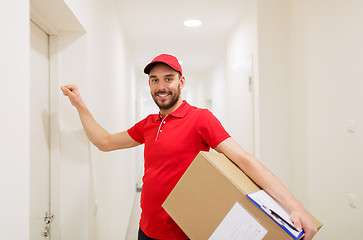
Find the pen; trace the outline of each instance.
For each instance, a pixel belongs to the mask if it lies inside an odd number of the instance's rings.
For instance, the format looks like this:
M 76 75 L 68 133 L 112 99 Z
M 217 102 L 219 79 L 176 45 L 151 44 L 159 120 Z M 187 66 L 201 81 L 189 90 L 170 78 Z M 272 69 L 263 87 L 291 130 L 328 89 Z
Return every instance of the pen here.
M 294 226 L 287 221 L 274 211 L 271 209 L 270 210 L 271 214 L 278 218 L 288 225 L 289 227 L 298 232 L 299 232 Z
M 273 210 L 266 207 L 267 206 L 262 205 L 263 208 L 272 215 L 278 220 L 280 220 L 280 221 L 282 225 L 287 224 L 289 227 L 297 232 L 299 232 L 294 226 L 287 221 L 274 211 Z

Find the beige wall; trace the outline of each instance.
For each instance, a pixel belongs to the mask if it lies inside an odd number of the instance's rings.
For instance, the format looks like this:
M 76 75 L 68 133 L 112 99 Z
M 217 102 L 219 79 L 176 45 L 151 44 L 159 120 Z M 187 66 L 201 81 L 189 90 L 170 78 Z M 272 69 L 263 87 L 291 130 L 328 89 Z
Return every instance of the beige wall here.
M 259 87 L 258 91 L 259 101 L 258 109 L 259 115 L 259 130 L 260 160 L 272 171 L 289 187 L 290 183 L 289 169 L 290 165 L 287 148 L 288 144 L 288 105 L 289 107 L 288 90 L 289 83 L 288 74 L 289 63 L 288 56 L 288 8 L 287 1 L 280 1 L 260 0 L 258 4 L 258 72 L 258 81 Z
M 363 166 L 362 162 L 363 152 L 361 145 L 363 138 L 360 125 L 363 119 L 362 103 L 363 77 L 362 63 L 363 59 L 362 34 L 359 30 L 363 21 L 361 13 L 363 9 L 363 1 L 335 1 L 313 0 L 306 1 L 260 0 L 250 8 L 246 16 L 241 21 L 231 35 L 227 44 L 225 77 L 228 86 L 228 70 L 242 55 L 254 54 L 254 66 L 256 122 L 256 154 L 263 163 L 276 174 L 316 217 L 322 221 L 324 226 L 315 239 L 359 239 L 360 233 L 359 225 L 363 220 L 361 198 L 363 194 Z M 220 70 L 215 70 L 210 78 L 208 89 L 216 88 L 215 78 L 223 78 Z M 243 103 L 233 104 L 224 105 L 228 110 L 226 116 L 232 116 L 234 107 L 243 107 Z M 354 208 L 349 206 L 349 194 L 356 194 L 358 207 Z M 349 120 L 355 120 L 356 128 L 354 133 L 347 131 Z M 255 42 L 248 42 L 256 36 Z
M 234 76 L 234 69 L 239 65 L 244 64 L 246 57 L 251 56 L 252 60 L 253 94 L 253 99 L 254 111 L 250 113 L 254 115 L 254 139 L 252 139 L 254 147 L 254 154 L 289 187 L 290 181 L 288 151 L 288 51 L 288 31 L 287 27 L 288 9 L 287 1 L 257 1 L 252 4 L 247 12 L 230 36 L 227 43 L 226 62 L 226 77 L 225 81 L 227 86 L 228 95 L 234 95 L 234 98 L 227 97 L 227 101 L 221 102 L 225 109 L 227 118 L 226 123 L 227 129 L 231 130 L 231 134 L 249 151 L 253 153 L 253 149 L 250 146 L 252 136 L 245 134 L 249 131 L 241 131 L 247 126 L 242 126 L 245 122 L 234 123 L 231 119 L 235 117 L 239 109 L 244 109 L 249 108 L 248 104 L 241 95 L 242 89 L 234 83 L 233 78 L 239 79 L 239 76 Z
M 242 146 L 255 155 L 288 186 L 290 182 L 288 151 L 288 57 L 288 31 L 287 27 L 288 9 L 287 1 L 259 1 L 253 2 L 230 35 L 227 41 L 225 57 L 213 69 L 208 77 L 208 81 L 203 82 L 204 95 L 212 100 L 212 109 L 215 115 L 219 118 L 230 133 Z M 247 114 L 245 110 L 251 107 L 242 95 L 244 86 L 238 82 L 244 81 L 238 69 L 245 64 L 248 58 L 252 58 L 253 96 L 254 110 L 249 113 L 254 117 L 253 136 L 248 134 L 248 121 L 232 121 L 241 114 Z
M 307 205 L 325 225 L 316 239 L 361 239 L 360 227 L 363 220 L 362 204 L 363 188 L 363 151 L 362 147 L 363 137 L 361 126 L 363 119 L 362 103 L 363 99 L 363 67 L 363 49 L 362 45 L 363 35 L 361 31 L 363 19 L 363 2 L 351 0 L 345 1 L 331 1 L 317 0 L 299 1 L 291 1 L 290 18 L 291 57 L 290 80 L 290 120 L 291 124 L 290 133 L 290 158 L 292 162 L 292 181 L 295 192 L 302 196 Z M 348 193 L 355 193 L 358 198 L 358 208 L 351 208 L 348 204 Z M 347 131 L 348 120 L 356 120 L 356 130 L 353 134 Z

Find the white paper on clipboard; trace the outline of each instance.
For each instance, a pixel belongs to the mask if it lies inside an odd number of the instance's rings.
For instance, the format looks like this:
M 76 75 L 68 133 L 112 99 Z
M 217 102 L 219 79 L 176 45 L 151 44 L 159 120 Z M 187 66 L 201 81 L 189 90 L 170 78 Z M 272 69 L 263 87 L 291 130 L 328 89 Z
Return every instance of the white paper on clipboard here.
M 251 216 L 237 201 L 235 204 L 216 229 L 209 239 L 210 240 L 262 240 L 265 235 L 266 235 L 267 231 L 260 223 L 255 220 L 253 216 Z

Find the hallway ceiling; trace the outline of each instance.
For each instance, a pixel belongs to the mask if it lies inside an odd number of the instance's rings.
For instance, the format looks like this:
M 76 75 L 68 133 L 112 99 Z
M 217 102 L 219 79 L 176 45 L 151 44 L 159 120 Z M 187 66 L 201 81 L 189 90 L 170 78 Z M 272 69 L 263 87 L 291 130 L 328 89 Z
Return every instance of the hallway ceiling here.
M 121 18 L 127 42 L 128 50 L 134 64 L 137 72 L 142 72 L 145 65 L 154 57 L 160 53 L 168 53 L 176 55 L 183 64 L 184 72 L 186 76 L 202 74 L 213 67 L 224 54 L 226 50 L 226 40 L 228 36 L 254 0 L 186 0 L 182 1 L 164 0 L 121 0 Z M 183 25 L 183 22 L 189 19 L 198 19 L 202 21 L 203 25 L 196 28 L 188 28 Z

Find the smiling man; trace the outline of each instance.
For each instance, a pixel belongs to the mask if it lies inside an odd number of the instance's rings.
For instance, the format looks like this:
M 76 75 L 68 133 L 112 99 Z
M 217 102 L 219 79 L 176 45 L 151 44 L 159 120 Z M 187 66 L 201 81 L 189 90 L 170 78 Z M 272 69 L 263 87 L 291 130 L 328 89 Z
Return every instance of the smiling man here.
M 149 78 L 149 84 L 152 97 L 154 101 L 160 109 L 161 114 L 166 113 L 166 114 L 172 112 L 176 109 L 182 104 L 181 91 L 185 83 L 185 79 L 182 75 L 182 70 L 181 68 L 176 71 L 168 65 L 159 63 L 157 58 L 156 60 L 145 68 L 145 73 L 150 73 Z M 168 57 L 168 55 L 161 55 L 162 58 Z M 149 72 L 152 68 L 152 73 Z
M 144 144 L 145 170 L 143 178 L 143 187 L 141 197 L 141 205 L 142 211 L 138 239 L 167 239 L 184 240 L 188 238 L 161 206 L 164 201 L 193 160 L 200 151 L 208 151 L 212 148 L 224 154 L 238 166 L 260 186 L 282 204 L 290 213 L 296 228 L 305 230 L 305 239 L 310 240 L 316 234 L 317 230 L 301 203 L 296 200 L 276 177 L 267 169 L 252 155 L 246 152 L 226 131 L 214 115 L 208 110 L 195 107 L 182 100 L 181 91 L 185 85 L 185 78 L 178 60 L 173 55 L 163 54 L 153 59 L 145 68 L 144 72 L 149 75 L 149 84 L 152 97 L 161 111 L 157 114 L 151 114 L 126 131 L 110 134 L 97 123 L 94 119 L 81 98 L 76 85 L 68 85 L 61 87 L 64 95 L 69 97 L 72 105 L 76 107 L 86 133 L 91 142 L 102 151 L 108 151 L 133 147 Z

